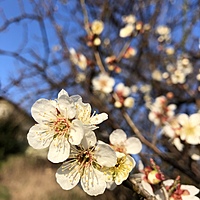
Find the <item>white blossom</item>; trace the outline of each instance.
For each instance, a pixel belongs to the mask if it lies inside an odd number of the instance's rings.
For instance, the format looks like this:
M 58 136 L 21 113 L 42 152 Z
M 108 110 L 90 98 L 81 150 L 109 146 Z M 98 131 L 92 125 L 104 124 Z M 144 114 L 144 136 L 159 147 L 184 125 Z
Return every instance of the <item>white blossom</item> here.
M 104 167 L 102 170 L 106 176 L 106 180 L 109 184 L 107 184 L 107 186 L 109 185 L 109 189 L 110 187 L 113 188 L 115 184 L 116 185 L 120 185 L 123 181 L 127 179 L 131 171 L 135 166 L 135 161 L 131 156 L 127 155 L 123 154 L 125 153 L 116 152 L 117 158 L 117 162 L 115 166 L 108 168 L 109 167 Z
M 181 126 L 180 135 L 181 140 L 183 140 L 187 142 L 188 144 L 192 144 L 195 145 L 200 144 L 200 114 L 198 113 L 196 113 L 189 116 L 186 114 L 180 114 L 178 117 L 178 121 Z
M 110 135 L 109 138 L 111 145 L 115 151 L 117 151 L 126 154 L 138 154 L 142 149 L 142 145 L 139 139 L 135 137 L 129 137 L 128 139 L 126 134 L 123 130 L 119 129 L 115 129 Z
M 92 22 L 91 29 L 93 34 L 100 35 L 102 32 L 104 28 L 104 23 L 102 21 L 96 20 Z
M 31 146 L 36 149 L 41 149 L 45 148 L 49 146 L 48 159 L 55 163 L 61 162 L 67 159 L 69 155 L 70 149 L 70 143 L 76 145 L 80 144 L 83 137 L 84 133 L 83 125 L 81 121 L 75 118 L 76 114 L 76 108 L 72 98 L 68 95 L 66 91 L 62 90 L 58 95 L 58 99 L 54 100 L 40 99 L 35 102 L 31 108 L 31 112 L 33 117 L 37 123 L 31 127 L 28 133 L 27 138 L 30 145 Z
M 93 89 L 99 91 L 106 93 L 111 93 L 113 89 L 114 83 L 115 85 L 115 80 L 107 74 L 105 73 L 100 73 L 97 77 L 93 78 L 92 82 L 93 86 Z
M 57 171 L 56 175 L 56 179 L 60 186 L 65 190 L 69 190 L 73 188 L 80 182 L 83 189 L 87 194 L 92 195 L 98 195 L 104 193 L 106 186 L 106 178 L 103 172 L 99 171 L 103 167 L 112 167 L 116 165 L 117 159 L 115 152 L 107 144 L 101 143 L 95 144 L 95 138 L 88 137 L 83 139 L 82 143 L 78 146 L 72 146 L 71 153 L 69 159 L 65 162 L 63 164 Z

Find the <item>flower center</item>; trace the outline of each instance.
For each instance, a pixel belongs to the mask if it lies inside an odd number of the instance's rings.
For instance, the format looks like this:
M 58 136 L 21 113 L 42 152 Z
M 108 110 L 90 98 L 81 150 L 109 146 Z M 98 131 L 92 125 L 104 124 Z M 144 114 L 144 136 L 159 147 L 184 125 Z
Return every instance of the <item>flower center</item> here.
M 113 145 L 112 147 L 115 151 L 126 154 L 126 149 L 124 145 L 125 144 L 122 144 L 118 145 Z
M 69 122 L 67 119 L 63 118 L 57 118 L 57 121 L 54 122 L 54 129 L 56 133 L 56 135 L 65 135 L 68 131 L 70 127 Z
M 189 125 L 184 127 L 184 132 L 185 130 L 186 135 L 193 135 L 194 133 L 194 131 L 195 127 Z
M 77 158 L 79 163 L 82 167 L 86 167 L 90 166 L 93 160 L 93 154 L 91 150 L 89 149 L 88 149 L 84 151 L 79 154 Z

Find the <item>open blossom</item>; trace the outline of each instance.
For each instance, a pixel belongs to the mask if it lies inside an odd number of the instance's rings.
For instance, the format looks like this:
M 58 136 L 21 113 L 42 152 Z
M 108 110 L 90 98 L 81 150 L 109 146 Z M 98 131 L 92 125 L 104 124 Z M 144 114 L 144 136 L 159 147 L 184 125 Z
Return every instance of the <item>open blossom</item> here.
M 198 200 L 200 199 L 196 196 L 199 192 L 199 189 L 192 185 L 187 185 L 177 184 L 177 185 L 172 193 L 169 197 L 169 200 Z M 170 190 L 172 186 L 173 188 L 174 186 L 174 180 L 170 179 L 163 182 L 163 183 L 166 188 L 166 191 Z M 159 200 L 163 200 L 165 199 L 165 195 L 164 195 L 162 190 L 160 190 L 156 192 L 156 198 Z
M 125 154 L 138 154 L 142 149 L 142 144 L 138 138 L 133 137 L 127 138 L 127 137 L 126 133 L 122 130 L 120 129 L 116 129 L 111 133 L 109 138 L 110 142 L 111 145 L 114 150 Z
M 91 112 L 91 105 L 88 103 L 84 103 L 82 102 L 82 98 L 76 98 L 78 99 L 74 100 L 76 107 L 76 118 L 82 122 L 84 127 L 85 128 L 93 130 L 99 127 L 95 126 L 97 125 L 108 119 L 108 115 L 106 113 L 96 114 L 95 115 L 95 111 L 92 115 Z
M 76 146 L 72 146 L 70 156 L 57 171 L 56 176 L 57 181 L 63 189 L 68 190 L 73 188 L 80 182 L 83 189 L 87 194 L 92 195 L 98 195 L 104 193 L 106 186 L 106 178 L 103 172 L 99 171 L 103 167 L 111 167 L 116 166 L 117 158 L 115 153 L 110 146 L 102 142 L 96 143 L 96 137 L 85 137 L 80 145 Z
M 182 84 L 185 83 L 186 79 L 186 75 L 180 70 L 178 69 L 174 71 L 171 75 L 171 77 L 170 77 L 173 84 L 178 84 L 178 83 Z
M 117 186 L 115 185 L 120 185 L 123 181 L 127 179 L 130 173 L 135 166 L 135 160 L 129 155 L 127 154 L 136 154 L 140 152 L 142 148 L 142 144 L 141 144 L 140 140 L 134 137 L 131 137 L 127 139 L 127 137 L 124 131 L 120 129 L 117 129 L 111 133 L 109 138 L 111 147 L 115 150 L 117 158 L 117 162 L 115 166 L 109 168 L 107 167 L 102 168 L 102 170 L 106 176 L 107 186 L 108 189 L 112 189 Z
M 92 23 L 91 28 L 93 34 L 100 35 L 102 32 L 104 28 L 104 23 L 103 22 L 98 20 L 94 20 Z
M 148 115 L 150 121 L 151 121 L 157 126 L 164 125 L 170 118 L 174 116 L 174 110 L 176 109 L 176 105 L 174 104 L 170 104 L 169 106 L 166 97 L 162 96 L 158 96 L 155 101 L 150 108 L 151 112 L 150 110 L 149 117 Z
M 114 83 L 115 85 L 115 80 L 107 74 L 105 73 L 100 73 L 99 76 L 95 77 L 92 81 L 93 86 L 94 90 L 100 91 L 106 93 L 111 93 L 113 89 Z
M 84 133 L 83 125 L 81 121 L 75 118 L 76 112 L 76 108 L 72 98 L 62 89 L 58 95 L 58 99 L 56 100 L 39 99 L 32 105 L 31 112 L 33 117 L 37 123 L 33 126 L 31 128 L 28 133 L 27 138 L 30 145 L 31 146 L 36 149 L 41 149 L 45 148 L 49 146 L 48 159 L 55 163 L 62 162 L 68 158 L 70 151 L 70 143 L 76 145 L 80 144 L 83 137 Z
M 180 114 L 178 117 L 178 121 L 181 126 L 180 132 L 180 136 L 181 140 L 183 140 L 189 144 L 191 144 L 195 145 L 200 144 L 200 114 L 198 113 L 196 113 L 189 116 L 186 114 Z
M 117 158 L 117 162 L 115 166 L 108 168 L 109 167 L 105 167 L 100 171 L 103 171 L 106 176 L 107 186 L 108 189 L 113 189 L 116 185 L 120 185 L 123 181 L 127 179 L 130 173 L 135 166 L 135 160 L 129 155 L 125 155 L 124 153 L 116 152 Z

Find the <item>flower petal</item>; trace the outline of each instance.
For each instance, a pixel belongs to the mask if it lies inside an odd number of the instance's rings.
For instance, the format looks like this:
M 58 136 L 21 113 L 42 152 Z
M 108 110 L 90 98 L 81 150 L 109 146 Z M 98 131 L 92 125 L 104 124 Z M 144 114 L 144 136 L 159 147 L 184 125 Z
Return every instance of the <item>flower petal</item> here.
M 145 181 L 142 180 L 141 182 L 143 187 L 150 195 L 154 196 L 154 193 L 152 188 L 150 184 Z
M 68 96 L 69 97 L 68 93 L 63 89 L 58 93 L 58 99 L 63 95 Z
M 64 136 L 60 137 L 58 136 L 56 137 L 55 137 L 50 145 L 48 155 L 48 160 L 49 160 L 54 163 L 57 163 L 65 161 L 69 156 L 70 150 L 70 145 L 66 138 Z
M 126 151 L 126 153 L 131 154 L 138 154 L 142 149 L 142 144 L 139 139 L 134 137 L 131 137 L 127 139 L 125 143 Z
M 42 99 L 38 99 L 33 105 L 31 109 L 31 113 L 35 121 L 39 123 L 45 123 L 46 121 L 50 121 L 50 122 L 55 120 L 56 118 L 56 111 L 55 104 L 52 100 Z
M 96 115 L 91 117 L 90 120 L 90 124 L 95 124 L 93 125 L 99 124 L 108 119 L 108 114 L 104 113 L 100 113 L 102 114 L 96 114 Z
M 192 185 L 181 185 L 181 189 L 186 190 L 188 190 L 190 194 L 190 196 L 194 196 L 199 193 L 199 189 L 196 187 Z
M 71 119 L 73 119 L 75 117 L 76 113 L 75 103 L 74 105 L 73 101 L 72 103 L 69 97 L 63 95 L 59 98 L 61 99 L 58 99 L 57 105 L 58 109 L 64 117 Z
M 88 168 L 85 168 L 85 169 L 84 173 L 81 179 L 81 185 L 83 189 L 87 194 L 97 196 L 95 195 L 103 194 L 106 188 L 106 184 L 104 174 L 96 169 L 92 167 Z
M 88 124 L 89 122 L 90 117 L 91 113 L 91 107 L 89 103 L 83 103 L 81 99 L 76 103 L 77 114 L 76 112 L 76 118 L 83 122 L 84 124 Z
M 29 145 L 36 149 L 42 149 L 48 147 L 53 139 L 54 133 L 50 131 L 49 130 L 47 126 L 39 124 L 35 124 L 35 125 L 31 127 L 27 135 L 27 137 Z
M 78 145 L 80 144 L 82 139 L 83 139 L 84 133 L 84 131 L 81 121 L 80 121 L 76 119 L 72 121 L 73 126 L 70 128 L 69 135 L 69 142 L 74 145 Z
M 80 179 L 80 172 L 79 174 L 77 167 L 78 169 L 78 166 L 73 168 L 73 170 L 69 170 L 64 168 L 65 167 L 65 163 L 57 170 L 56 175 L 56 180 L 58 184 L 63 188 L 61 189 L 68 190 L 69 190 L 75 187 L 78 183 Z
M 198 113 L 194 113 L 196 114 L 192 114 L 189 118 L 189 119 L 191 126 L 195 126 L 200 125 L 200 114 Z
M 114 167 L 117 162 L 117 157 L 115 151 L 108 145 L 104 143 L 104 145 L 100 140 L 100 143 L 96 146 L 95 150 L 95 154 L 94 155 L 97 160 L 98 163 L 103 166 L 110 167 Z
M 182 200 L 199 200 L 199 198 L 195 196 L 181 196 Z
M 171 186 L 174 182 L 174 180 L 173 179 L 170 179 L 163 181 L 163 184 L 166 186 Z
M 83 149 L 87 149 L 91 147 L 95 146 L 95 145 L 97 141 L 96 136 L 94 132 L 90 130 L 86 130 L 88 131 L 84 131 L 85 133 L 81 142 L 81 145 L 85 148 Z
M 113 131 L 110 135 L 109 139 L 111 144 L 116 145 L 123 143 L 126 141 L 127 137 L 126 133 L 122 130 L 121 129 L 117 129 Z
M 185 126 L 183 125 L 188 124 L 189 120 L 189 118 L 187 114 L 180 114 L 178 117 L 178 121 L 181 125 Z

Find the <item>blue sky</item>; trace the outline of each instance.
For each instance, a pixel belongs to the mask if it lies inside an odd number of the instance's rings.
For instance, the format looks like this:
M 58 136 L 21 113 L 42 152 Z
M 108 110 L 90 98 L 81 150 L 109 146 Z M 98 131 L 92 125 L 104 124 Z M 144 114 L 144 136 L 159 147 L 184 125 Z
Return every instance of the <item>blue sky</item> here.
M 8 77 L 13 75 L 15 72 L 15 68 L 13 64 L 13 59 L 7 56 L 1 56 L 0 54 L 0 79 L 2 86 L 5 86 L 8 80 Z M 18 34 L 20 34 L 20 32 L 19 30 L 15 30 L 9 29 L 8 31 L 4 31 L 3 35 L 1 32 L 0 43 L 0 49 L 9 50 L 13 49 L 13 46 L 16 46 L 16 44 L 18 41 Z M 0 3 L 0 9 L 3 10 L 3 11 L 8 19 L 17 15 L 18 13 L 18 9 L 15 9 L 19 6 L 15 3 L 18 1 L 9 0 L 3 1 L 1 0 Z M 2 18 L 0 18 L 0 26 L 2 26 Z M 13 30 L 16 33 L 14 34 L 13 35 Z
M 28 42 L 25 49 L 30 48 L 32 48 L 36 49 L 38 54 L 42 55 L 43 54 L 42 50 L 44 49 L 39 46 L 38 45 L 37 40 L 41 40 L 37 37 L 39 36 L 39 38 L 41 33 L 38 29 L 38 24 L 37 24 L 33 21 L 29 20 L 29 21 L 25 20 L 19 23 L 15 23 L 10 26 L 5 30 L 1 32 L 0 43 L 0 49 L 8 51 L 15 52 L 15 51 L 26 57 L 29 56 L 28 58 L 31 59 L 31 58 L 26 51 L 20 52 L 19 53 L 20 48 L 24 43 L 24 39 L 25 37 Z M 9 77 L 15 77 L 19 68 L 21 64 L 12 58 L 8 56 L 6 56 L 0 55 L 0 78 L 1 88 L 4 88 L 7 84 L 9 80 Z M 21 12 L 19 6 L 19 2 L 21 1 L 15 0 L 0 0 L 0 9 L 3 10 L 4 15 L 5 13 L 5 18 L 9 20 L 10 19 L 15 17 L 21 14 Z M 23 2 L 25 11 L 28 13 L 33 13 L 32 8 L 32 7 L 29 0 L 24 0 Z M 48 38 L 51 46 L 56 45 L 56 41 L 54 36 L 51 32 L 50 28 L 48 28 Z M 3 24 L 2 24 L 5 19 L 3 20 L 1 16 L 0 17 L 0 28 L 1 28 Z M 24 35 L 25 30 L 28 30 L 26 35 Z M 28 26 L 24 26 L 26 25 L 28 21 Z M 47 23 L 46 21 L 47 25 L 48 27 L 48 21 Z

